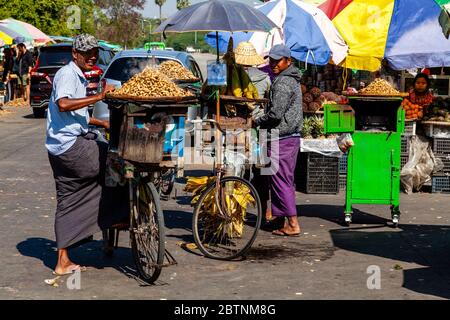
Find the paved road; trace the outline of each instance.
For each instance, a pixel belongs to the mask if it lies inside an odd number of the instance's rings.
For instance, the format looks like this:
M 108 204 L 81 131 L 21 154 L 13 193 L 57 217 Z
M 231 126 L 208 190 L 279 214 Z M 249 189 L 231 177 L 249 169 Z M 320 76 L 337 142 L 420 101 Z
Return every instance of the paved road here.
M 32 118 L 30 108 L 15 108 L 11 114 L 0 118 L 0 263 L 0 299 L 238 299 L 450 299 L 450 221 L 449 196 L 424 194 L 402 195 L 403 224 L 395 230 L 385 226 L 389 213 L 385 206 L 360 206 L 354 217 L 354 224 L 349 228 L 341 226 L 344 195 L 330 196 L 297 194 L 298 212 L 302 227 L 302 235 L 298 238 L 275 238 L 262 230 L 246 261 L 232 262 L 214 261 L 186 251 L 177 244 L 182 241 L 192 242 L 191 229 L 191 209 L 184 194 L 178 191 L 179 197 L 163 203 L 167 230 L 167 246 L 179 264 L 165 268 L 156 286 L 143 286 L 134 278 L 135 272 L 126 233 L 121 235 L 120 247 L 112 260 L 102 257 L 100 235 L 95 235 L 95 241 L 73 250 L 73 259 L 78 263 L 93 266 L 88 272 L 82 274 L 80 290 L 69 290 L 62 281 L 57 289 L 44 284 L 44 279 L 49 279 L 56 260 L 53 227 L 55 205 L 55 188 L 44 146 L 45 120 Z M 367 283 L 369 266 L 379 266 L 381 278 L 381 289 L 368 290 Z
M 194 57 L 200 68 L 204 79 L 206 79 L 207 75 L 207 62 L 216 59 L 216 55 L 211 54 L 207 54 L 203 53 L 201 54 L 195 53 L 191 55 Z

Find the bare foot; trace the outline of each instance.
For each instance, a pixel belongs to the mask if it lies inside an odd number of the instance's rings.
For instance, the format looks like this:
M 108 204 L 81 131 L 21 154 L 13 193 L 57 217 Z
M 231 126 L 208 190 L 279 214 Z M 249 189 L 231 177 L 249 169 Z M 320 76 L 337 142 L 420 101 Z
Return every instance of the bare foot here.
M 288 234 L 299 234 L 301 230 L 298 222 L 298 218 L 296 216 L 294 217 L 288 217 L 285 222 L 284 227 L 281 229 L 279 230 L 283 231 Z
M 55 267 L 54 274 L 60 275 L 69 274 L 70 274 L 79 269 L 81 269 L 81 266 L 73 263 L 70 263 L 72 264 L 61 266 L 59 265 Z

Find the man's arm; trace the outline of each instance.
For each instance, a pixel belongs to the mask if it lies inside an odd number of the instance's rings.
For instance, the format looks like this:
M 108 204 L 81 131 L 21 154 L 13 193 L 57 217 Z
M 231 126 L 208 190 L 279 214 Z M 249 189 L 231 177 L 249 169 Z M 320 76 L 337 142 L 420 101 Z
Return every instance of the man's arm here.
M 93 125 L 98 127 L 102 127 L 109 130 L 110 126 L 108 121 L 103 121 L 99 119 L 90 117 L 89 125 Z
M 273 93 L 270 110 L 265 114 L 255 119 L 255 123 L 257 126 L 268 125 L 273 125 L 275 126 L 279 124 L 290 104 L 291 97 L 292 93 L 290 89 L 290 86 L 283 83 L 276 83 L 274 88 Z
M 104 99 L 106 94 L 114 89 L 115 87 L 111 85 L 106 85 L 105 89 L 102 92 L 92 96 L 84 98 L 72 99 L 65 97 L 62 98 L 56 101 L 60 112 L 65 112 L 77 110 L 93 104 Z

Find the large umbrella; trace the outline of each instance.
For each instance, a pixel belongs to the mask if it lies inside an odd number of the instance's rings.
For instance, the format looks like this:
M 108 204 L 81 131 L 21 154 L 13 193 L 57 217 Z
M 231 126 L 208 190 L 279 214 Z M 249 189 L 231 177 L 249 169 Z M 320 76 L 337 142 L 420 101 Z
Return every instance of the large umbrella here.
M 450 0 L 435 0 L 442 8 L 441 15 L 440 13 L 439 19 L 442 29 L 443 32 L 446 37 L 449 38 L 450 32 Z
M 341 63 L 347 55 L 348 48 L 344 40 L 328 17 L 317 7 L 298 0 L 273 0 L 263 5 L 256 8 L 273 21 L 280 29 L 274 30 L 269 34 L 257 32 L 251 33 L 243 33 L 241 32 L 233 34 L 234 45 L 238 45 L 242 41 L 250 41 L 261 56 L 267 54 L 272 46 L 280 43 L 284 43 L 291 48 L 293 57 L 297 60 L 307 62 L 309 61 L 319 65 L 326 65 L 331 61 L 336 64 Z M 219 33 L 219 49 L 222 51 L 227 48 L 228 41 L 231 35 L 230 33 Z M 205 39 L 208 44 L 215 46 L 213 39 L 214 34 L 208 34 Z
M 23 37 L 20 33 L 9 28 L 8 28 L 3 24 L 2 24 L 0 20 L 0 39 L 1 39 L 7 44 L 13 44 L 14 40 L 14 39 L 18 38 Z
M 54 42 L 59 43 L 69 43 L 73 42 L 73 38 L 72 37 L 60 36 L 50 36 L 50 37 Z
M 231 32 L 244 31 L 257 31 L 268 32 L 277 26 L 261 12 L 243 3 L 233 1 L 217 0 L 213 0 L 203 2 L 190 6 L 179 11 L 161 24 L 153 33 L 182 32 L 207 31 L 216 31 L 216 41 L 218 41 L 218 31 L 227 31 Z M 217 51 L 217 56 L 219 60 L 219 51 Z
M 362 70 L 375 71 L 380 68 L 382 59 L 386 59 L 392 68 L 399 70 L 424 67 L 435 67 L 450 66 L 450 42 L 444 36 L 438 19 L 442 8 L 433 0 L 329 0 L 319 7 L 330 17 L 349 47 L 349 54 L 344 64 L 345 67 Z
M 8 31 L 2 31 L 9 35 L 11 33 L 17 33 L 21 37 L 27 42 L 34 42 L 35 45 L 43 44 L 54 41 L 48 36 L 40 30 L 32 25 L 15 19 L 10 18 L 6 19 L 0 21 L 0 26 L 4 28 L 4 29 Z

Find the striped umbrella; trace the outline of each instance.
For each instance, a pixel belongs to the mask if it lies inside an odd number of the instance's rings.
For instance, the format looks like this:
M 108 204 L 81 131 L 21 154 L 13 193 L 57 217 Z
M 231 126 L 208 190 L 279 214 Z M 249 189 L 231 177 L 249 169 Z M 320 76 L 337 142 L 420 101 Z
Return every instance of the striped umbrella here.
M 349 68 L 362 70 L 375 71 L 380 68 L 382 59 L 386 59 L 392 68 L 399 70 L 414 68 L 450 66 L 450 42 L 444 36 L 438 19 L 442 10 L 435 0 L 328 0 L 319 7 L 327 14 L 346 41 L 349 47 L 349 54 L 343 65 Z
M 7 44 L 13 44 L 15 38 L 21 37 L 22 35 L 16 31 L 13 30 L 7 27 L 3 24 L 0 21 L 0 39 L 1 39 Z
M 245 33 L 239 32 L 233 33 L 233 43 L 236 47 L 241 41 L 250 41 L 261 56 L 267 54 L 272 46 L 282 43 L 291 48 L 292 56 L 299 61 L 309 62 L 321 65 L 325 65 L 331 61 L 336 64 L 341 63 L 347 55 L 348 48 L 345 42 L 330 20 L 320 9 L 313 5 L 297 0 L 272 0 L 256 8 L 278 25 L 278 29 L 274 29 L 270 34 L 258 32 Z M 223 53 L 226 49 L 231 33 L 220 33 L 220 38 L 219 47 Z M 215 47 L 214 34 L 208 34 L 205 39 L 208 44 Z
M 33 42 L 38 45 L 39 44 L 44 44 L 48 42 L 53 42 L 53 40 L 48 36 L 40 30 L 32 25 L 15 19 L 10 18 L 6 19 L 0 21 L 0 26 L 4 28 L 7 31 L 0 30 L 9 35 L 12 33 L 16 33 L 20 37 L 24 38 L 25 42 Z M 13 38 L 18 37 L 14 36 Z

